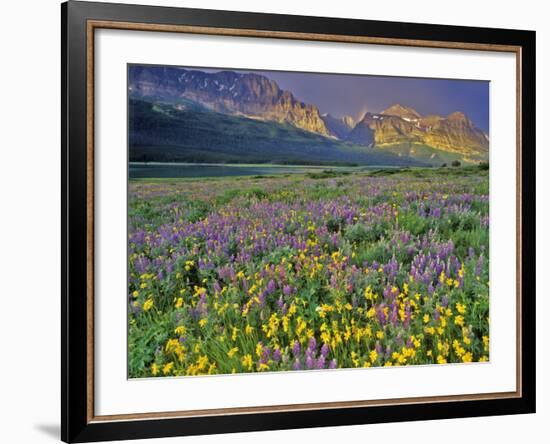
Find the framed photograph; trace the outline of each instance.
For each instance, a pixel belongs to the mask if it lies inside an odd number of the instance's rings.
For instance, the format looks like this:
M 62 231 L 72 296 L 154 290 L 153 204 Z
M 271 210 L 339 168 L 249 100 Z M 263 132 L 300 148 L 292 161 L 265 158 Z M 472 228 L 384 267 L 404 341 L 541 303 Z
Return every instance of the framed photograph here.
M 68 1 L 62 5 L 62 440 L 81 442 L 535 412 L 535 32 L 524 31 Z

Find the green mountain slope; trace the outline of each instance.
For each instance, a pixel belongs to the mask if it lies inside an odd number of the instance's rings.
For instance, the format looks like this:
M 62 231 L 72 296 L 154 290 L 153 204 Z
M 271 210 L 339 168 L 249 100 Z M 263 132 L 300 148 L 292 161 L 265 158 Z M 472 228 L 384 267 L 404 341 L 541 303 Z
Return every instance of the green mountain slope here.
M 486 159 L 480 157 L 477 161 L 466 162 L 463 155 L 460 153 L 449 152 L 420 142 L 416 143 L 404 143 L 400 143 L 381 145 L 377 145 L 375 149 L 382 152 L 392 153 L 401 157 L 411 157 L 420 161 L 431 164 L 438 167 L 444 163 L 450 164 L 452 161 L 457 160 L 464 163 L 478 163 L 483 161 Z
M 180 99 L 176 102 L 153 102 L 132 98 L 129 102 L 129 161 L 188 162 L 273 163 L 289 163 L 310 164 L 321 163 L 375 165 L 416 166 L 426 166 L 425 162 L 381 150 L 371 149 L 325 137 L 317 134 L 305 131 L 288 124 L 249 118 L 212 111 L 203 106 L 191 101 Z

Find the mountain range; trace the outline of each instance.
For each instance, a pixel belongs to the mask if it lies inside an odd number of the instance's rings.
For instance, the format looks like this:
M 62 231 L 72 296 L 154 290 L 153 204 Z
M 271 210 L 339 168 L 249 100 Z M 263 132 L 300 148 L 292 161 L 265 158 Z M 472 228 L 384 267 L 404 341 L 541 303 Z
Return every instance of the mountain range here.
M 263 75 L 230 71 L 208 72 L 170 67 L 132 65 L 128 71 L 130 160 L 228 161 L 337 162 L 367 164 L 374 162 L 381 164 L 434 165 L 454 160 L 470 163 L 488 160 L 489 137 L 466 116 L 458 111 L 446 116 L 431 115 L 423 116 L 414 109 L 398 103 L 379 113 L 366 112 L 357 122 L 350 116 L 336 117 L 329 114 L 321 114 L 317 106 L 299 101 L 291 91 L 281 89 L 276 82 Z

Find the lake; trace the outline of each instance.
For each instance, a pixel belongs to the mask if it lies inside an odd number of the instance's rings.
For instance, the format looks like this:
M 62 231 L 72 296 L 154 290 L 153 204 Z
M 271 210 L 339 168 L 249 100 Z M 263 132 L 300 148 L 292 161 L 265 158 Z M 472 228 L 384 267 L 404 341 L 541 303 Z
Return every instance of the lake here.
M 157 162 L 144 163 L 130 162 L 129 167 L 129 179 L 157 178 L 190 178 L 213 177 L 242 176 L 270 175 L 283 174 L 315 172 L 319 172 L 327 169 L 334 170 L 356 170 L 363 169 L 366 167 L 320 166 L 316 166 L 256 164 L 215 164 L 177 163 L 155 163 Z

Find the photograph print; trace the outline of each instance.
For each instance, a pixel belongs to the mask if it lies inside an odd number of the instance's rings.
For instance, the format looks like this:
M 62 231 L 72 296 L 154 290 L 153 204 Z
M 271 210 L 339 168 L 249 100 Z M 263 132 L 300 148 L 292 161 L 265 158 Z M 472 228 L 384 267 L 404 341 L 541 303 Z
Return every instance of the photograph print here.
M 260 372 L 341 370 L 371 367 L 423 365 L 478 365 L 489 360 L 489 81 L 381 76 L 130 64 L 128 68 L 128 378 L 175 377 Z

